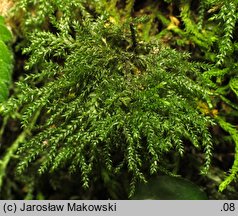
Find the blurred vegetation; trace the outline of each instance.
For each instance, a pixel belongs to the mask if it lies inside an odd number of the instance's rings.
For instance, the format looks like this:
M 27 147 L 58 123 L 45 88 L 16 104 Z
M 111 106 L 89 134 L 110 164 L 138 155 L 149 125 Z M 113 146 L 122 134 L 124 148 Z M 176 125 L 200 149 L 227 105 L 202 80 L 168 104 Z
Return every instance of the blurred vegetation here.
M 13 63 L 12 60 L 12 54 L 9 48 L 6 44 L 8 42 L 12 39 L 12 37 L 11 33 L 7 28 L 4 22 L 4 20 L 2 16 L 0 16 L 0 83 L 1 87 L 0 92 L 0 103 L 8 98 L 8 89 L 11 82 L 11 76 Z
M 150 180 L 162 175 L 181 176 L 200 186 L 206 193 L 209 199 L 237 199 L 238 195 L 236 183 L 238 168 L 238 143 L 237 118 L 238 114 L 237 41 L 237 1 L 214 0 L 186 1 L 174 1 L 98 0 L 20 0 L 10 1 L 4 0 L 0 5 L 0 13 L 5 17 L 5 23 L 0 18 L 0 61 L 9 64 L 2 68 L 0 63 L 0 95 L 7 101 L 1 100 L 0 109 L 1 120 L 0 177 L 0 199 L 126 199 L 136 192 L 140 193 L 138 184 L 148 181 L 151 188 L 146 186 L 146 190 L 155 190 Z M 12 75 L 12 56 L 10 49 L 14 55 L 14 66 Z M 6 53 L 7 63 L 1 56 L 2 52 Z M 10 97 L 7 99 L 10 84 Z

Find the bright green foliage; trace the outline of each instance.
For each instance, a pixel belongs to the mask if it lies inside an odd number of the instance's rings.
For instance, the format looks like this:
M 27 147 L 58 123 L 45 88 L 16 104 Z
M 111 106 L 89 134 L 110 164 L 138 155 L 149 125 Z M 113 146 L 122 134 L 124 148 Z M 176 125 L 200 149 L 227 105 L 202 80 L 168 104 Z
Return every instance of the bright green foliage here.
M 0 16 L 0 32 L 1 32 L 0 36 L 0 40 L 4 42 L 7 42 L 11 40 L 12 38 L 11 32 L 8 30 L 4 22 L 4 20 L 2 16 Z
M 7 99 L 8 95 L 8 91 L 9 85 L 11 81 L 12 65 L 12 55 L 6 43 L 12 39 L 12 36 L 10 32 L 7 28 L 4 23 L 3 17 L 0 16 L 0 102 L 1 102 Z
M 201 21 L 202 23 L 202 19 L 200 19 L 198 24 L 195 23 L 192 17 L 190 6 L 188 2 L 184 1 L 186 3 L 182 3 L 180 7 L 181 9 L 181 19 L 185 26 L 185 31 L 180 30 L 178 26 L 176 31 L 174 28 L 175 33 L 181 34 L 182 37 L 180 42 L 177 43 L 182 43 L 179 45 L 187 44 L 189 43 L 196 44 L 202 48 L 203 49 L 209 49 L 212 45 L 216 39 L 211 31 L 201 31 L 202 26 Z M 203 6 L 202 4 L 201 7 Z
M 233 92 L 238 96 L 238 78 L 232 78 L 234 79 L 230 80 L 229 85 Z
M 63 168 L 70 173 L 81 172 L 83 187 L 88 187 L 93 173 L 99 163 L 103 170 L 115 176 L 119 173 L 126 170 L 131 176 L 131 191 L 132 193 L 137 180 L 145 181 L 146 169 L 151 174 L 161 171 L 170 173 L 169 164 L 165 163 L 167 154 L 177 152 L 182 156 L 185 150 L 185 142 L 191 144 L 200 151 L 204 151 L 205 164 L 201 171 L 206 173 L 210 165 L 212 150 L 211 136 L 208 129 L 213 122 L 210 117 L 202 114 L 197 107 L 199 102 L 206 104 L 209 100 L 210 92 L 200 73 L 209 66 L 189 61 L 188 53 L 182 53 L 161 45 L 156 41 L 146 43 L 137 39 L 135 31 L 140 19 L 132 20 L 121 25 L 114 25 L 105 14 L 94 18 L 79 1 L 64 1 L 64 5 L 59 1 L 37 1 L 38 9 L 35 13 L 50 16 L 49 23 L 54 28 L 54 32 L 35 29 L 32 33 L 28 32 L 30 41 L 28 47 L 24 49 L 24 53 L 30 55 L 26 68 L 32 72 L 23 80 L 17 83 L 18 93 L 7 101 L 1 108 L 4 115 L 8 116 L 18 112 L 23 128 L 28 129 L 30 134 L 20 146 L 18 150 L 20 161 L 17 169 L 18 173 L 24 175 L 28 169 L 34 168 L 35 174 L 31 171 L 31 175 L 53 172 Z M 38 21 L 34 18 L 27 19 L 27 23 L 41 24 L 41 19 L 37 16 Z M 54 17 L 56 7 L 64 10 L 61 17 Z M 33 120 L 35 125 L 32 129 Z
M 217 57 L 217 64 L 218 66 L 224 64 L 224 62 L 227 58 L 231 58 L 231 54 L 233 53 L 233 46 L 232 41 L 233 35 L 237 18 L 236 12 L 237 14 L 237 1 L 224 1 L 218 14 L 216 14 L 212 17 L 213 21 L 215 19 L 220 21 L 220 27 L 224 28 L 222 32 L 223 34 L 222 38 L 221 39 L 218 44 L 219 48 L 219 54 Z M 229 62 L 230 64 L 230 61 L 226 61 Z
M 238 133 L 234 126 L 220 118 L 218 118 L 218 121 L 221 127 L 227 132 L 228 132 L 234 141 L 235 143 L 235 160 L 229 174 L 225 180 L 220 184 L 219 189 L 221 191 L 223 191 L 231 182 L 236 180 L 237 179 L 238 167 Z

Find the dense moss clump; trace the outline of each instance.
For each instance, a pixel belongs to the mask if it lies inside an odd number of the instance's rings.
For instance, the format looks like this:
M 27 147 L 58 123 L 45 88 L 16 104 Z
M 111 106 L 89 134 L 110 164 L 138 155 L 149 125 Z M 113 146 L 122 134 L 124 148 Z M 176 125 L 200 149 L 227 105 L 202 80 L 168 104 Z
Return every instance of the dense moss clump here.
M 132 197 L 138 182 L 146 182 L 150 175 L 175 173 L 179 166 L 178 162 L 172 162 L 170 158 L 181 158 L 187 153 L 198 154 L 196 166 L 197 174 L 207 174 L 212 160 L 214 143 L 211 138 L 214 133 L 214 125 L 232 138 L 238 146 L 237 131 L 219 106 L 225 102 L 230 109 L 237 110 L 237 105 L 231 101 L 233 96 L 238 95 L 237 78 L 229 70 L 236 68 L 236 63 L 231 61 L 231 67 L 226 64 L 233 54 L 234 45 L 232 40 L 236 19 L 230 13 L 235 14 L 237 2 L 228 3 L 209 1 L 201 1 L 197 4 L 193 4 L 189 1 L 167 1 L 140 3 L 136 1 L 107 1 L 65 0 L 20 0 L 15 3 L 12 20 L 18 18 L 16 35 L 16 41 L 15 52 L 23 51 L 21 57 L 24 61 L 24 73 L 17 77 L 11 96 L 7 101 L 0 104 L 0 113 L 3 118 L 1 133 L 7 135 L 10 123 L 14 121 L 15 135 L 7 144 L 5 155 L 0 162 L 0 187 L 7 175 L 9 163 L 16 174 L 16 181 L 25 185 L 31 182 L 25 190 L 25 198 L 34 198 L 45 192 L 38 187 L 46 175 L 50 186 L 55 189 L 65 181 L 64 177 L 73 178 L 87 191 L 95 184 L 100 182 L 108 189 L 108 197 L 119 198 L 114 192 L 120 176 L 124 178 L 125 191 Z M 222 192 L 235 178 L 237 171 L 237 155 L 231 173 L 219 187 Z M 225 27 L 223 32 L 214 27 L 218 22 Z M 206 18 L 206 13 L 213 13 L 210 20 Z M 193 46 L 197 53 L 189 52 Z M 224 40 L 219 43 L 218 38 L 222 36 Z M 97 192 L 104 189 L 98 187 Z M 54 179 L 59 174 L 59 179 Z

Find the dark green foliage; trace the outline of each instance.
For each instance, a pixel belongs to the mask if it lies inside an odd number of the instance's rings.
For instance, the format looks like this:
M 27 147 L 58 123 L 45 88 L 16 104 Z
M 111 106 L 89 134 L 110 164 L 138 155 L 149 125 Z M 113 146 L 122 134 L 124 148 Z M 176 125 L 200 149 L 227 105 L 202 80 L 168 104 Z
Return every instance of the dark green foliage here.
M 133 41 L 132 21 L 136 25 L 141 20 L 130 21 L 120 25 L 115 25 L 109 21 L 106 14 L 95 18 L 79 3 L 79 17 L 75 18 L 75 5 L 65 1 L 64 7 L 64 15 L 57 20 L 51 14 L 54 4 L 38 1 L 40 11 L 50 17 L 49 25 L 53 26 L 55 32 L 37 30 L 29 34 L 29 47 L 24 49 L 24 53 L 30 55 L 26 68 L 32 72 L 23 80 L 17 83 L 18 93 L 2 106 L 2 113 L 10 116 L 17 112 L 23 127 L 29 134 L 18 148 L 19 162 L 17 169 L 18 174 L 24 175 L 32 165 L 35 170 L 30 175 L 42 174 L 48 172 L 53 173 L 60 169 L 67 169 L 69 173 L 81 172 L 83 186 L 87 188 L 98 163 L 107 172 L 116 176 L 126 169 L 131 177 L 131 193 L 137 180 L 145 181 L 146 168 L 151 175 L 159 171 L 170 172 L 169 167 L 164 161 L 167 153 L 177 152 L 182 156 L 185 149 L 185 141 L 205 153 L 205 164 L 202 170 L 205 174 L 210 166 L 212 150 L 211 136 L 208 129 L 212 122 L 211 118 L 202 114 L 197 107 L 199 103 L 209 103 L 209 91 L 201 76 L 201 71 L 209 66 L 189 61 L 188 53 L 180 53 L 167 47 L 163 47 L 156 41 L 147 43 L 139 40 Z M 41 24 L 40 16 L 36 23 Z M 36 21 L 32 19 L 28 23 Z
M 137 189 L 133 199 L 138 199 L 138 200 L 142 199 L 144 200 L 149 199 L 154 200 L 207 200 L 207 197 L 204 191 L 203 191 L 196 185 L 186 179 L 185 179 L 178 177 L 165 176 L 161 176 L 159 177 L 150 179 L 147 184 L 138 184 Z
M 153 32 L 155 37 L 170 45 L 180 50 L 189 50 L 193 59 L 207 61 L 213 64 L 213 68 L 203 73 L 203 77 L 205 81 L 213 90 L 215 97 L 211 97 L 211 102 L 210 107 L 214 115 L 215 121 L 219 124 L 221 128 L 229 133 L 235 145 L 235 159 L 234 164 L 231 170 L 231 175 L 227 175 L 226 179 L 221 185 L 220 189 L 222 190 L 228 186 L 228 184 L 234 180 L 237 172 L 236 162 L 238 157 L 237 150 L 237 141 L 235 138 L 237 135 L 237 129 L 234 128 L 237 123 L 238 110 L 237 99 L 237 38 L 236 34 L 237 28 L 237 0 L 230 1 L 218 0 L 220 1 L 208 0 L 203 0 L 199 1 L 169 1 L 164 1 L 172 3 L 168 6 L 163 1 L 159 1 L 153 6 L 158 9 L 149 9 L 149 14 L 155 24 L 160 25 L 161 30 L 157 32 Z M 160 10 L 163 6 L 167 7 L 168 11 Z M 154 29 L 148 29 L 144 28 L 148 33 Z M 154 38 L 150 36 L 149 39 Z M 215 118 L 218 116 L 222 118 Z M 156 19 L 158 20 L 156 24 Z M 224 125 L 229 127 L 224 127 Z

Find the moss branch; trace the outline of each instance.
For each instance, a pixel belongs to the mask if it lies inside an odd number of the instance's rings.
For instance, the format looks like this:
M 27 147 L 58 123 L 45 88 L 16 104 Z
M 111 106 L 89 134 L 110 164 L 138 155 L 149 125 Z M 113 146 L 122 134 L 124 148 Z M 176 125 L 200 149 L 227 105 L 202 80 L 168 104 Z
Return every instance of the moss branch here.
M 31 124 L 30 122 L 29 127 L 25 128 L 19 135 L 17 138 L 7 150 L 5 155 L 0 162 L 0 192 L 2 186 L 3 180 L 6 174 L 6 170 L 8 165 L 9 164 L 11 159 L 15 157 L 15 153 L 17 150 L 20 144 L 21 143 L 25 141 L 26 136 L 31 134 L 31 131 L 36 122 L 37 119 L 40 113 L 41 109 L 39 109 L 35 114 L 33 118 L 32 119 Z

